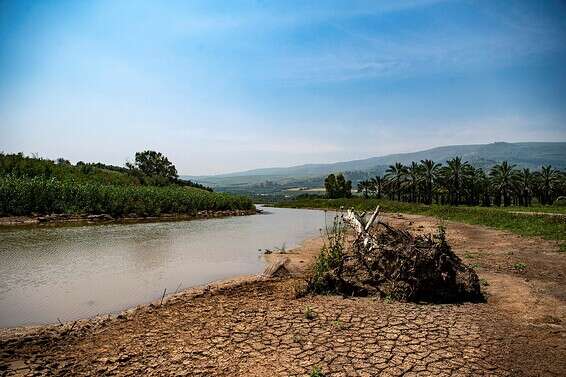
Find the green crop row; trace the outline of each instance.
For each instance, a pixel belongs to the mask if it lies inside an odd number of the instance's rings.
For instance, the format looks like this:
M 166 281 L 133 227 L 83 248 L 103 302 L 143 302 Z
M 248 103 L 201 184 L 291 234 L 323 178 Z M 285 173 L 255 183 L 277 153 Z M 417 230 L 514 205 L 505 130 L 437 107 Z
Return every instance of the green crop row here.
M 0 178 L 0 216 L 60 213 L 78 213 L 97 214 L 106 213 L 115 216 L 121 216 L 134 213 L 141 216 L 155 216 L 163 213 L 174 214 L 190 214 L 202 210 L 243 210 L 252 209 L 253 205 L 250 199 L 243 197 L 220 193 L 215 193 L 189 187 L 173 186 L 162 187 L 144 186 L 105 185 L 101 183 L 64 181 L 53 178 L 34 177 L 28 178 L 6 176 Z

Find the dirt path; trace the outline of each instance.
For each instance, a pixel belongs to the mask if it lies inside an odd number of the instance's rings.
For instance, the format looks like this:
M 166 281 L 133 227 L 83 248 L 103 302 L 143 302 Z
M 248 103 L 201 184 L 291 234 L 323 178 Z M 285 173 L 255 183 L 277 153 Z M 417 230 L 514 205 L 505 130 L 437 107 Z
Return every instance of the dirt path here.
M 3 330 L 0 345 L 0 375 L 141 375 L 206 376 L 305 376 L 317 365 L 328 376 L 446 376 L 450 375 L 473 376 L 482 375 L 505 376 L 566 376 L 566 255 L 557 252 L 558 246 L 553 242 L 520 237 L 503 232 L 466 224 L 447 223 L 448 238 L 457 252 L 467 263 L 476 265 L 488 295 L 488 303 L 455 305 L 422 305 L 329 296 L 295 298 L 294 289 L 301 279 L 266 281 L 250 278 L 217 286 L 190 290 L 169 298 L 163 305 L 144 306 L 110 319 L 69 324 L 35 329 Z M 438 221 L 422 216 L 394 215 L 387 220 L 418 232 L 434 230 Z M 322 244 L 320 240 L 312 240 L 290 255 L 292 271 L 303 271 Z
M 566 217 L 566 214 L 564 213 L 558 213 L 544 212 L 524 211 L 508 211 L 511 213 L 521 214 L 532 215 L 540 215 L 564 217 Z

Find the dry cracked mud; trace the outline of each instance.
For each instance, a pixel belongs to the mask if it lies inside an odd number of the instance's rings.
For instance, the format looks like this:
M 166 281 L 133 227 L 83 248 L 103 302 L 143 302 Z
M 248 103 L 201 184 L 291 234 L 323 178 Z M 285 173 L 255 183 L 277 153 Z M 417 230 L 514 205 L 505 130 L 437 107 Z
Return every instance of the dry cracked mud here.
M 301 279 L 263 280 L 251 277 L 191 290 L 170 297 L 161 305 L 142 306 L 116 316 L 54 326 L 2 330 L 0 344 L 0 375 L 98 375 L 247 376 L 306 376 L 316 367 L 329 376 L 566 376 L 565 286 L 566 257 L 554 243 L 538 239 L 526 238 L 482 227 L 451 223 L 447 227 L 449 240 L 459 255 L 477 268 L 488 297 L 487 303 L 438 305 L 391 302 L 370 298 L 345 298 L 337 296 L 295 297 L 295 290 Z M 387 220 L 415 231 L 429 231 L 437 225 L 436 220 L 422 216 L 392 215 Z M 321 240 L 310 240 L 300 249 L 288 254 L 293 269 L 302 272 L 320 246 Z M 515 271 L 512 266 L 519 261 L 527 266 L 523 271 Z

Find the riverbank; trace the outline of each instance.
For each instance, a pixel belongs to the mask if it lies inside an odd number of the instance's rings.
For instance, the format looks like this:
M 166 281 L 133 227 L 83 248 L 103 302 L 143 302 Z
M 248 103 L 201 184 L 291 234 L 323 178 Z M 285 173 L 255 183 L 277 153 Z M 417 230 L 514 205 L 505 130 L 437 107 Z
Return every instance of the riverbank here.
M 108 214 L 61 214 L 41 215 L 19 216 L 8 216 L 0 217 L 0 226 L 51 225 L 78 224 L 111 223 L 127 223 L 142 222 L 165 221 L 182 221 L 200 219 L 217 218 L 233 216 L 243 216 L 257 214 L 263 211 L 255 208 L 247 210 L 221 210 L 217 211 L 209 210 L 198 211 L 192 214 L 179 214 L 175 213 L 169 214 L 161 214 L 158 216 L 139 216 L 135 214 L 131 214 L 124 216 L 114 217 Z
M 360 211 L 373 211 L 378 204 L 382 212 L 393 213 L 403 213 L 436 217 L 443 220 L 456 221 L 470 224 L 487 226 L 525 236 L 533 236 L 561 242 L 561 251 L 566 251 L 566 207 L 556 206 L 534 207 L 495 207 L 432 205 L 394 201 L 382 199 L 354 197 L 336 199 L 312 198 L 298 199 L 280 202 L 273 205 L 274 207 L 287 208 L 316 209 L 328 209 L 333 210 L 353 208 Z
M 331 376 L 384 374 L 389 375 L 484 375 L 507 376 L 564 375 L 566 371 L 566 257 L 557 251 L 557 243 L 537 238 L 528 238 L 479 226 L 447 222 L 447 236 L 457 254 L 477 270 L 487 296 L 487 303 L 454 305 L 424 305 L 384 301 L 367 298 L 346 298 L 335 296 L 309 296 L 297 298 L 295 292 L 302 280 L 294 276 L 270 280 L 255 275 L 188 290 L 119 314 L 52 326 L 0 330 L 0 365 L 6 375 L 25 375 L 33 372 L 39 375 L 158 375 L 223 376 L 244 375 L 305 376 L 316 367 Z M 288 253 L 268 255 L 272 262 L 289 257 L 287 265 L 294 275 L 303 273 L 322 244 L 322 239 L 315 239 Z M 440 223 L 437 219 L 425 216 L 390 214 L 384 218 L 394 225 L 403 226 L 415 232 L 429 232 Z

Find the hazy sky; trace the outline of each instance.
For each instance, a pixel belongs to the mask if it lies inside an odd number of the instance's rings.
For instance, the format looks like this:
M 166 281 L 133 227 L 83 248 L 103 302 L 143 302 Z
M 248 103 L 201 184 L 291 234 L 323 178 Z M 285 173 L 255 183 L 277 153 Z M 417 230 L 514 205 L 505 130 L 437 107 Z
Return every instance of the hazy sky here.
M 121 165 L 137 151 L 151 148 L 163 152 L 176 164 L 180 174 L 209 174 L 254 168 L 353 159 L 398 152 L 407 152 L 440 145 L 509 141 L 566 141 L 566 3 L 562 1 L 460 1 L 408 0 L 355 2 L 255 1 L 13 1 L 0 1 L 0 150 L 88 161 L 99 161 Z

